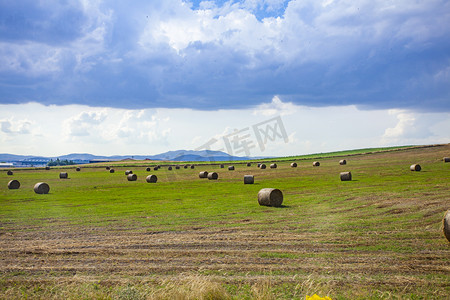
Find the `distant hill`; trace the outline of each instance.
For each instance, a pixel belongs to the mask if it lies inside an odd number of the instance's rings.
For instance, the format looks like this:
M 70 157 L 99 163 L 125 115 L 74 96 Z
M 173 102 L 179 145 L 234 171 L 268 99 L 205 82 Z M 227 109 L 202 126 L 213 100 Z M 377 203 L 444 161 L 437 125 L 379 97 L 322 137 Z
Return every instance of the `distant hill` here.
M 178 150 L 176 151 L 171 151 L 156 155 L 150 157 L 150 159 L 157 160 L 185 161 L 215 161 L 238 160 L 247 160 L 252 158 L 250 157 L 244 157 L 232 156 L 224 152 L 219 151 L 203 150 L 199 151 L 187 150 Z
M 57 157 L 61 160 L 66 160 L 64 159 L 71 160 L 85 160 L 100 159 L 104 157 L 105 156 L 98 156 L 86 153 L 82 153 L 84 154 L 72 154 L 64 155 Z
M 253 159 L 250 157 L 246 157 L 232 156 L 224 152 L 207 150 L 196 151 L 192 150 L 177 150 L 175 151 L 170 151 L 155 155 L 129 155 L 101 156 L 84 153 L 75 153 L 53 157 L 39 157 L 31 155 L 0 154 L 0 162 L 15 162 L 38 161 L 47 161 L 51 159 L 54 160 L 58 158 L 61 160 L 67 160 L 82 163 L 87 163 L 93 160 L 107 160 L 114 161 L 128 159 L 143 160 L 147 159 L 154 160 L 187 161 L 216 161 L 239 160 L 244 160 Z
M 0 154 L 0 161 L 16 161 L 33 158 L 36 156 L 28 155 L 18 155 L 10 154 L 2 153 L 4 154 Z

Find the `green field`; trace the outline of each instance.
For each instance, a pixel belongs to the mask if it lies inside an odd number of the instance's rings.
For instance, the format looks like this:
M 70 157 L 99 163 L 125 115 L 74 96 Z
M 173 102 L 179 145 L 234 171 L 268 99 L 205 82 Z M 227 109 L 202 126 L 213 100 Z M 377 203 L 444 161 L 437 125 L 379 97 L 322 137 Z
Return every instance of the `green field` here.
M 409 147 L 371 151 L 361 150 L 278 159 L 278 169 L 258 169 L 254 161 L 250 167 L 238 162 L 235 171 L 227 171 L 228 161 L 223 169 L 218 165 L 198 165 L 193 169 L 166 170 L 170 162 L 161 162 L 162 168 L 157 171 L 146 172 L 145 167 L 156 163 L 146 161 L 115 164 L 115 173 L 109 173 L 103 165 L 82 165 L 78 173 L 75 168 L 29 169 L 16 169 L 11 177 L 3 169 L 0 174 L 0 299 L 305 299 L 306 295 L 316 294 L 334 299 L 450 299 L 450 244 L 442 234 L 442 216 L 450 206 L 450 163 L 443 163 L 442 158 L 450 155 L 450 144 L 427 147 Z M 279 188 L 284 194 L 283 206 L 279 208 L 258 206 L 257 191 L 267 187 Z M 38 181 L 50 184 L 50 193 L 45 195 L 34 194 L 33 187 Z M 218 181 L 198 178 L 199 171 L 219 172 Z M 338 176 L 341 171 L 352 171 L 353 181 L 341 182 Z M 19 190 L 9 190 L 6 185 L 10 179 L 18 179 L 21 185 Z M 137 181 L 129 182 L 123 173 L 130 168 L 138 177 Z M 243 185 L 243 175 L 255 175 L 255 185 Z M 158 183 L 147 183 L 144 178 L 151 173 L 157 175 Z M 422 172 L 410 172 L 409 166 L 415 163 L 422 165 Z M 69 179 L 58 179 L 61 171 L 69 172 Z M 321 167 L 313 167 L 311 162 L 320 158 Z M 339 165 L 339 159 L 347 159 L 347 165 Z M 291 168 L 290 163 L 295 160 L 298 168 Z

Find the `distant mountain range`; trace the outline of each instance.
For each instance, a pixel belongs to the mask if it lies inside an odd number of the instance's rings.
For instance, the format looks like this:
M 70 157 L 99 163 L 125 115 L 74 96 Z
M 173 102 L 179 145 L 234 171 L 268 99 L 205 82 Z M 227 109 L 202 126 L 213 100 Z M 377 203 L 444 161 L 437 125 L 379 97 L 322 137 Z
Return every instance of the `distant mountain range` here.
M 247 157 L 233 156 L 221 151 L 201 150 L 203 151 L 185 150 L 178 150 L 176 151 L 170 151 L 155 155 L 133 155 L 101 156 L 84 153 L 77 153 L 53 157 L 47 157 L 27 155 L 0 154 L 0 162 L 23 164 L 43 164 L 51 160 L 56 160 L 56 159 L 73 161 L 76 163 L 88 163 L 94 161 L 115 161 L 127 159 L 144 160 L 157 160 L 180 161 L 230 161 L 254 159 L 256 157 Z

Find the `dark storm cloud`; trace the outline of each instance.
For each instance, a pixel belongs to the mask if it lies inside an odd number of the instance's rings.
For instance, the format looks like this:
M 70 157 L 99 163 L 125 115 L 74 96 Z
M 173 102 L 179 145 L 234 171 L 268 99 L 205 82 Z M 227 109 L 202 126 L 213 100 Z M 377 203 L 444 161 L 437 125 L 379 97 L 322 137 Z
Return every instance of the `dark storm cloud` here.
M 247 107 L 270 101 L 275 94 L 290 102 L 310 106 L 355 105 L 367 108 L 407 108 L 426 111 L 450 111 L 450 56 L 449 27 L 450 5 L 445 1 L 414 3 L 402 1 L 360 1 L 349 3 L 342 1 L 230 1 L 189 3 L 178 0 L 163 1 L 144 1 L 122 4 L 70 1 L 41 4 L 29 1 L 12 4 L 6 1 L 0 1 L 0 104 L 34 102 L 63 105 L 68 104 L 130 108 L 165 107 L 184 107 L 209 110 Z

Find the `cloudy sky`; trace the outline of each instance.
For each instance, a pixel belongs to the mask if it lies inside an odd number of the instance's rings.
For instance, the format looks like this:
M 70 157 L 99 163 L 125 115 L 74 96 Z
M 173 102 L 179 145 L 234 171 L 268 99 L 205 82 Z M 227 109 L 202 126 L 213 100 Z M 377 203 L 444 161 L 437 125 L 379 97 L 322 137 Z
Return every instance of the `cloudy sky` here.
M 130 1 L 70 0 L 66 1 L 0 0 L 0 153 L 28 154 L 54 156 L 77 152 L 102 155 L 155 154 L 171 150 L 209 148 L 243 155 L 247 150 L 252 155 L 290 155 L 369 147 L 450 142 L 450 2 L 445 0 L 392 0 L 388 1 L 360 0 L 233 0 L 199 1 L 165 0 Z M 258 124 L 264 124 L 261 131 L 256 130 Z

